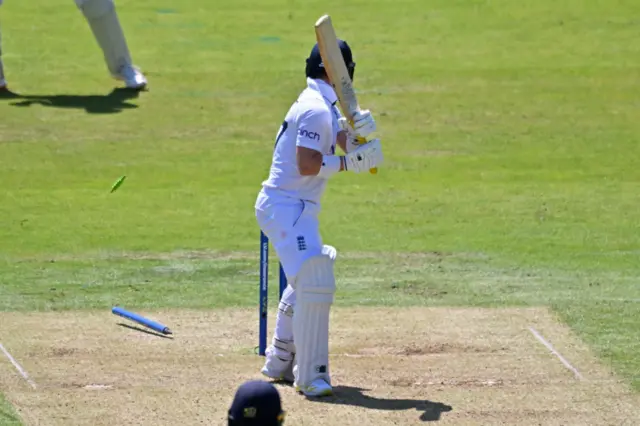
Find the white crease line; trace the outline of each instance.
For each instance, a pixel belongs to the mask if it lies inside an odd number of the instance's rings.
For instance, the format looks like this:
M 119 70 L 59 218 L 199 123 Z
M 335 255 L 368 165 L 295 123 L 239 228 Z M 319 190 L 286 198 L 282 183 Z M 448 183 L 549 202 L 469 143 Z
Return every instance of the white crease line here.
M 27 382 L 33 389 L 36 389 L 36 385 L 34 381 L 30 378 L 26 372 L 20 365 L 5 348 L 0 342 L 0 348 L 9 360 L 23 377 Z
M 532 327 L 528 327 L 529 331 L 548 349 L 555 355 L 556 355 L 565 367 L 574 373 L 575 377 L 580 380 L 583 380 L 584 378 L 578 370 L 572 365 L 557 351 L 555 349 L 539 332 Z

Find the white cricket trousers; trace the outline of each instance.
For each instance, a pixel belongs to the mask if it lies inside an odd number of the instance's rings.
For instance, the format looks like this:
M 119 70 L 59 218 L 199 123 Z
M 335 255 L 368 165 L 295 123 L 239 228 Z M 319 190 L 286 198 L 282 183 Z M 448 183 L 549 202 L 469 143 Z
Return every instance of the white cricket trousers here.
M 272 344 L 267 351 L 267 356 L 273 355 L 285 360 L 291 360 L 293 356 L 293 312 L 296 302 L 296 292 L 292 286 L 302 265 L 308 258 L 322 254 L 323 245 L 319 230 L 319 223 L 318 218 L 319 206 L 311 202 L 285 197 L 277 197 L 268 196 L 261 190 L 256 205 L 256 218 L 261 229 L 269 239 L 284 269 L 288 283 L 279 304 Z
M 323 243 L 319 231 L 319 223 L 318 218 L 319 206 L 312 202 L 288 198 L 268 199 L 265 203 L 256 208 L 256 216 L 259 226 L 269 239 L 282 265 L 289 282 L 293 282 L 301 266 L 308 258 L 322 254 Z

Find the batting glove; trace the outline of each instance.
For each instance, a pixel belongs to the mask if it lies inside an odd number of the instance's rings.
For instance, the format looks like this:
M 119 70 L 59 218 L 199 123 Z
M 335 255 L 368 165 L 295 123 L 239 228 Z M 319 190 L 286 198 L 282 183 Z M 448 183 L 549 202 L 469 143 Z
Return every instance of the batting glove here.
M 346 132 L 346 153 L 352 152 L 352 151 L 362 144 L 359 141 L 355 131 L 348 122 L 348 121 L 345 117 L 341 117 L 338 121 L 340 130 Z
M 355 113 L 353 119 L 354 123 L 353 127 L 357 135 L 365 139 L 369 137 L 372 133 L 376 131 L 376 123 L 370 111 L 368 110 L 363 110 Z
M 374 139 L 364 144 L 359 146 L 353 151 L 345 155 L 345 170 L 356 173 L 360 173 L 378 167 L 383 161 L 383 155 L 380 139 Z

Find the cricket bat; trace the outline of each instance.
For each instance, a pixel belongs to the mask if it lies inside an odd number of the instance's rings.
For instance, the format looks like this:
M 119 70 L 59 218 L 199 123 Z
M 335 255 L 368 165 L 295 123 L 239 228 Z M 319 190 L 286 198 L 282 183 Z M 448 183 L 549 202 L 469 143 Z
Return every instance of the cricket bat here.
M 328 77 L 337 95 L 342 112 L 352 126 L 353 124 L 353 117 L 360 109 L 350 76 L 339 47 L 338 40 L 331 19 L 330 15 L 324 15 L 317 20 L 315 24 L 315 31 L 318 44 L 324 67 Z M 364 138 L 358 138 L 358 142 L 362 144 L 367 142 Z M 377 174 L 377 168 L 372 168 L 369 173 Z

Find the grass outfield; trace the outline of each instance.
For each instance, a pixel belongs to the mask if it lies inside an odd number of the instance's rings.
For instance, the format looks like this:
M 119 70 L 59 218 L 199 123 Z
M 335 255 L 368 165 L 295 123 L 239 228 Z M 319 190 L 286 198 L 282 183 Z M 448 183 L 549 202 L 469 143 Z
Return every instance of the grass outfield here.
M 20 420 L 13 409 L 1 394 L 0 397 L 0 423 L 4 426 L 17 426 L 21 424 Z
M 118 303 L 130 308 L 206 308 L 258 306 L 258 231 L 252 208 L 261 181 L 266 177 L 274 138 L 285 112 L 303 86 L 304 60 L 314 42 L 313 23 L 321 14 L 331 13 L 339 35 L 351 42 L 357 64 L 355 83 L 363 106 L 375 111 L 387 158 L 377 176 L 341 174 L 330 182 L 321 213 L 324 239 L 339 250 L 337 306 L 549 306 L 635 389 L 640 389 L 640 308 L 638 215 L 640 136 L 640 49 L 634 17 L 640 13 L 640 3 L 629 1 L 541 0 L 525 5 L 515 1 L 452 1 L 354 2 L 238 1 L 215 7 L 205 0 L 117 2 L 135 62 L 147 73 L 152 90 L 130 100 L 110 91 L 113 86 L 87 24 L 72 3 L 60 8 L 43 0 L 9 2 L 1 7 L 3 55 L 9 85 L 24 98 L 0 100 L 0 311 L 105 310 Z M 109 194 L 110 185 L 122 174 L 128 178 L 117 192 Z M 15 416 L 0 400 L 0 421 Z

